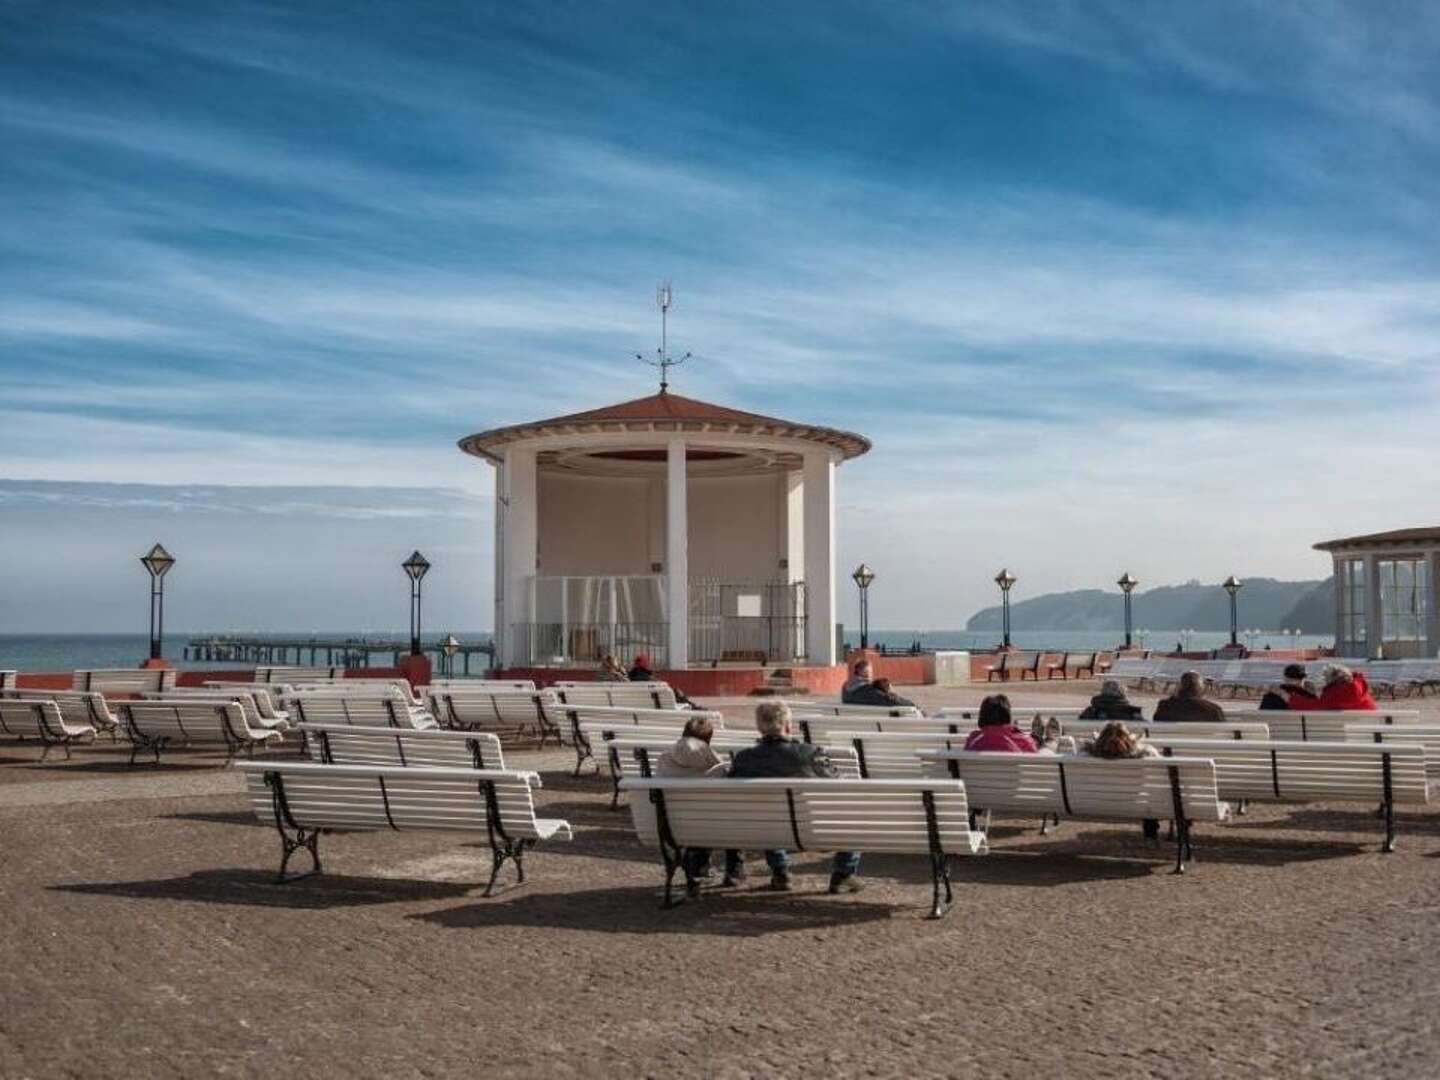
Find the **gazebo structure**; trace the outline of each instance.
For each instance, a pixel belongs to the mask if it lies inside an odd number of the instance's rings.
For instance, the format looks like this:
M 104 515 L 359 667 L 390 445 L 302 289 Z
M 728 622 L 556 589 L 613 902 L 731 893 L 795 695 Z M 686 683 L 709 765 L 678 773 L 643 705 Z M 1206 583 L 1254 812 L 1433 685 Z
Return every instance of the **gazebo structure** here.
M 1336 652 L 1339 656 L 1401 658 L 1435 657 L 1440 644 L 1440 527 L 1419 527 L 1349 537 L 1315 544 L 1315 548 L 1333 556 L 1336 600 Z
M 607 651 L 625 659 L 647 653 L 654 668 L 675 671 L 727 661 L 820 667 L 835 665 L 835 469 L 871 448 L 868 439 L 846 431 L 759 415 L 679 396 L 662 388 L 660 393 L 598 409 L 481 432 L 460 440 L 461 450 L 486 460 L 496 468 L 495 623 L 499 665 L 508 668 L 590 666 Z

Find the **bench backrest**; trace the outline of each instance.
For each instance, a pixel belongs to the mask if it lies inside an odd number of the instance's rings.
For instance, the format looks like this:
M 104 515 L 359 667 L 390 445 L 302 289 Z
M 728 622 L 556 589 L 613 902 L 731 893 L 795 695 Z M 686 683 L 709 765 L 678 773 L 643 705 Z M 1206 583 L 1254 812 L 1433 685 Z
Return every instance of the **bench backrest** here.
M 55 701 L 67 725 L 78 727 L 91 726 L 101 731 L 115 727 L 118 723 L 101 693 L 97 691 L 0 689 L 0 697 Z
M 974 726 L 970 720 L 956 718 L 937 718 L 914 716 L 865 718 L 851 717 L 813 717 L 800 716 L 793 719 L 795 735 L 803 741 L 822 744 L 831 741 L 831 734 L 835 732 L 871 731 L 902 732 L 949 735 L 968 733 Z
M 673 690 L 666 684 L 592 682 L 552 688 L 561 702 L 568 704 L 581 704 L 664 709 L 676 709 L 678 705 Z
M 921 750 L 963 750 L 969 730 L 958 733 L 830 732 L 824 745 L 829 753 L 848 748 L 855 756 L 857 769 L 862 777 L 874 779 L 922 778 L 936 775 L 933 766 L 927 766 L 920 756 Z
M 1207 741 L 1166 736 L 1149 740 L 1164 753 L 1189 756 L 1205 756 L 1214 761 L 1219 789 L 1223 798 L 1255 800 L 1317 800 L 1383 802 L 1388 784 L 1395 802 L 1426 802 L 1428 798 L 1425 748 L 1411 743 L 1311 742 L 1280 740 Z
M 206 688 L 224 691 L 239 690 L 250 692 L 264 715 L 271 719 L 278 718 L 284 710 L 280 702 L 294 695 L 294 689 L 289 684 L 277 683 L 260 683 L 217 680 L 204 683 Z
M 67 725 L 57 704 L 53 700 L 0 697 L 0 735 L 23 739 L 36 738 L 46 741 L 63 741 L 67 736 L 78 735 L 92 729 L 87 725 L 82 727 Z
M 1381 725 L 1351 724 L 1346 726 L 1346 741 L 1351 742 L 1374 743 L 1403 743 L 1423 746 L 1426 751 L 1426 768 L 1432 779 L 1440 776 L 1440 723 L 1417 723 L 1401 725 Z
M 341 667 L 268 666 L 255 668 L 254 681 L 264 683 L 344 680 L 346 668 Z
M 136 693 L 169 689 L 176 685 L 177 673 L 175 669 L 157 668 L 153 669 L 83 669 L 74 671 L 72 678 L 72 689 L 108 693 Z
M 718 779 L 626 778 L 620 788 L 627 791 L 636 832 L 642 842 L 657 846 L 661 840 L 660 809 L 673 841 L 682 846 L 721 848 L 927 853 L 935 849 L 967 853 L 973 849 L 965 786 L 946 780 L 906 781 L 799 779 Z
M 514 733 L 522 728 L 538 725 L 545 714 L 546 707 L 556 699 L 551 691 L 463 691 L 452 689 L 430 693 L 428 700 L 431 713 L 440 725 L 447 728 L 462 728 L 468 730 L 489 730 Z
M 1388 725 L 1413 723 L 1419 721 L 1419 713 L 1412 710 L 1300 712 L 1273 710 L 1266 713 L 1266 719 L 1272 738 L 1280 740 L 1337 742 L 1346 740 L 1346 726 L 1353 724 Z
M 435 719 L 414 709 L 405 702 L 389 695 L 362 697 L 301 694 L 287 700 L 287 706 L 294 720 L 301 724 L 340 725 L 424 729 L 436 726 Z
M 428 689 L 432 691 L 442 690 L 511 691 L 534 692 L 537 688 L 533 679 L 495 679 L 458 677 L 456 678 L 434 678 L 428 684 Z
M 1077 716 L 1083 710 L 1084 706 L 1053 706 L 1041 704 L 1011 704 L 1012 719 L 1017 725 L 1026 726 L 1034 717 L 1039 717 L 1043 720 L 1052 717 L 1063 719 Z M 973 721 L 978 719 L 980 705 L 945 706 L 935 711 L 932 716 L 939 719 Z
M 1139 720 L 1126 720 L 1126 727 L 1133 733 L 1145 735 L 1168 735 L 1200 739 L 1268 739 L 1272 734 L 1267 724 L 1259 720 L 1239 720 L 1220 723 L 1198 722 L 1159 722 Z M 1071 735 L 1080 740 L 1093 736 L 1111 721 L 1095 719 L 1061 719 L 1062 734 Z
M 701 717 L 709 718 L 717 731 L 725 729 L 725 718 L 722 712 L 710 710 L 681 710 L 561 704 L 557 699 L 544 702 L 544 710 L 552 723 L 569 731 L 573 722 L 579 722 L 583 731 L 602 728 L 615 729 L 642 727 L 672 731 L 677 735 L 689 720 Z M 746 724 L 737 730 L 748 732 L 754 728 Z
M 621 732 L 602 745 L 610 753 L 612 770 L 622 775 L 646 776 L 658 774 L 661 757 L 677 740 L 667 733 L 650 734 Z M 732 732 L 716 732 L 710 744 L 719 757 L 728 764 L 736 752 L 756 746 L 755 736 Z M 826 746 L 826 755 L 842 778 L 858 779 L 862 776 L 855 750 L 842 746 Z
M 792 702 L 790 708 L 792 716 L 822 716 L 872 718 L 911 716 L 918 717 L 923 715 L 920 709 L 914 706 L 880 706 L 841 704 L 808 701 Z
M 540 784 L 536 773 L 511 770 L 429 769 L 244 761 L 235 764 L 245 775 L 247 792 L 254 813 L 263 820 L 273 819 L 278 810 L 291 827 L 354 829 L 425 829 L 486 832 L 492 811 L 507 836 L 513 839 L 539 839 L 532 792 Z
M 134 741 L 141 742 L 163 738 L 190 743 L 243 744 L 269 732 L 251 732 L 246 724 L 243 709 L 237 702 L 178 698 L 125 701 L 117 703 L 121 725 Z
M 1205 757 L 1185 757 L 1106 760 L 1087 756 L 957 751 L 921 751 L 921 756 L 965 783 L 970 801 L 977 807 L 1040 817 L 1047 813 L 1074 817 L 1123 820 L 1175 818 L 1177 794 L 1187 820 L 1220 821 L 1229 813 L 1219 796 L 1214 762 Z
M 316 761 L 329 764 L 394 766 L 399 767 L 505 769 L 500 740 L 490 733 L 301 724 L 310 757 Z
M 7 689 L 14 688 L 16 682 L 17 672 L 12 669 L 0 669 L 0 689 Z

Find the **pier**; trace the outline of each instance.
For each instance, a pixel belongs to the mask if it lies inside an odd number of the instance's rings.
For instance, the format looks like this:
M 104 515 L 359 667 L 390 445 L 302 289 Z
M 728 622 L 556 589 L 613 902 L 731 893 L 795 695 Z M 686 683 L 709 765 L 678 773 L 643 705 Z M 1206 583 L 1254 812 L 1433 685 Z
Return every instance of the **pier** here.
M 398 666 L 402 657 L 410 652 L 410 641 L 397 638 L 289 638 L 243 635 L 214 635 L 190 639 L 183 648 L 183 660 L 266 665 L 319 665 L 365 668 L 375 666 Z M 491 640 L 477 643 L 462 643 L 455 651 L 454 658 L 446 657 L 439 642 L 422 642 L 422 652 L 431 657 L 437 673 L 451 672 L 467 675 L 472 673 L 472 657 L 481 656 L 484 661 L 475 665 L 475 672 L 481 673 L 494 667 L 495 647 Z M 375 664 L 375 656 L 385 657 L 384 663 Z

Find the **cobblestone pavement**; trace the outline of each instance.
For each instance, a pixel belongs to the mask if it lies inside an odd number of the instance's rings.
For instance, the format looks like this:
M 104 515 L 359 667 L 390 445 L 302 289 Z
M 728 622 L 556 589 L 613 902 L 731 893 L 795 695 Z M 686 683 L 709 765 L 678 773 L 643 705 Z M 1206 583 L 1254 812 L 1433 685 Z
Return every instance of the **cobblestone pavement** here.
M 251 818 L 234 777 L 206 759 L 171 770 L 111 770 L 53 777 L 115 752 L 103 747 L 38 771 L 7 750 L 0 765 L 0 1077 L 374 1076 L 814 1075 L 1042 1077 L 1427 1076 L 1439 1074 L 1440 807 L 1402 812 L 1399 852 L 1379 855 L 1380 826 L 1366 805 L 1261 806 L 1229 826 L 1199 828 L 1192 872 L 1170 876 L 1169 849 L 1150 847 L 1133 828 L 1070 824 L 1043 838 L 1030 821 L 996 821 L 991 855 L 956 863 L 957 906 L 947 921 L 924 921 L 929 877 L 921 859 L 869 855 L 861 867 L 869 887 L 858 896 L 828 897 L 822 856 L 798 855 L 798 891 L 774 896 L 751 886 L 660 912 L 658 860 L 634 841 L 625 811 L 609 811 L 602 779 L 569 777 L 567 754 L 513 755 L 516 764 L 544 771 L 543 813 L 571 819 L 576 840 L 542 845 L 527 858 L 528 883 L 482 899 L 489 851 L 459 835 L 372 833 L 323 837 L 326 875 L 283 887 L 273 882 L 280 851 L 275 829 Z M 975 700 L 976 691 L 925 689 L 926 702 Z M 753 703 L 721 702 L 737 724 Z M 1028 693 L 1085 694 L 1089 686 Z

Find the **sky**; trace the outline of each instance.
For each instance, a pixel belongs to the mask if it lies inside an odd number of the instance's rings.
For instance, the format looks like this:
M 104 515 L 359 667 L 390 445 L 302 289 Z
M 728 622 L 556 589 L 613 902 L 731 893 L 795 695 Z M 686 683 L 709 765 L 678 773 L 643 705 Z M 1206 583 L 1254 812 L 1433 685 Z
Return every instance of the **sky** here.
M 0 426 L 0 631 L 133 629 L 145 610 L 137 555 L 159 538 L 180 558 L 171 583 L 171 626 L 254 629 L 405 626 L 399 562 L 417 546 L 435 563 L 428 596 L 437 621 L 489 628 L 493 476 L 454 444 L 470 431 L 623 401 L 653 391 L 653 372 L 633 358 L 656 347 L 655 282 L 674 280 L 671 343 L 696 355 L 672 381 L 687 396 L 866 433 L 876 449 L 839 470 L 839 565 L 873 565 L 872 622 L 882 628 L 952 627 L 994 600 L 997 569 L 1017 574 L 1016 596 L 1112 583 L 1127 568 L 1147 585 L 1247 574 L 1310 580 L 1330 569 L 1314 541 L 1389 527 L 1437 524 L 1440 371 L 1440 8 L 1424 3 L 1295 3 L 759 4 L 90 4 L 0 1 Z M 853 589 L 841 587 L 841 618 L 854 622 Z

